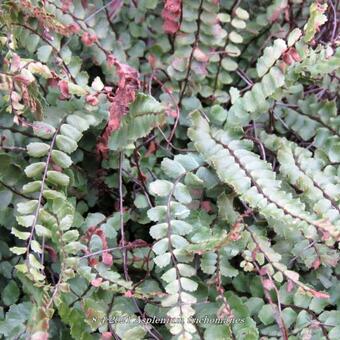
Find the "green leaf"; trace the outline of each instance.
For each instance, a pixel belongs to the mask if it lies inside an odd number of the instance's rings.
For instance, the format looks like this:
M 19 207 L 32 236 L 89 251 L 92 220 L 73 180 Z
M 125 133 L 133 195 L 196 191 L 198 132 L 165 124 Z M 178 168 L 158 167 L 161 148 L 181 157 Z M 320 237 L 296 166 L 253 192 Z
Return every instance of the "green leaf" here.
M 75 127 L 69 124 L 62 124 L 60 128 L 60 132 L 61 134 L 74 140 L 77 142 L 82 138 L 82 133 Z
M 188 172 L 185 177 L 184 181 L 186 186 L 188 186 L 192 188 L 202 188 L 204 184 L 204 182 L 196 175 L 190 172 Z
M 16 305 L 12 304 L 9 308 L 9 310 L 6 314 L 5 320 L 0 320 L 0 334 L 3 334 L 5 338 L 9 338 L 10 335 L 13 338 L 18 337 L 25 331 L 26 327 L 26 322 L 29 318 L 31 313 L 32 307 L 32 302 L 24 302 Z
M 171 182 L 164 180 L 156 180 L 150 184 L 150 193 L 156 196 L 159 196 L 164 197 L 169 195 L 172 189 L 173 185 Z
M 318 314 L 321 313 L 326 306 L 329 305 L 329 301 L 327 299 L 313 298 L 309 306 L 309 309 L 313 311 Z
M 136 117 L 132 117 L 128 115 L 124 117 L 118 130 L 112 133 L 109 140 L 109 148 L 114 151 L 121 150 L 133 147 L 133 142 L 140 138 L 147 136 L 151 130 L 162 122 L 164 118 L 162 114 L 147 114 L 143 115 L 137 115 Z
M 176 281 L 173 281 L 165 286 L 165 289 L 168 294 L 175 294 L 179 291 L 180 287 L 179 280 L 174 280 Z
M 24 215 L 29 214 L 34 212 L 37 206 L 38 202 L 37 200 L 31 200 L 29 201 L 17 204 L 17 210 L 19 213 Z
M 239 44 L 243 42 L 243 39 L 241 35 L 234 31 L 232 31 L 231 33 L 230 31 L 229 37 L 230 41 L 234 43 Z
M 172 294 L 167 296 L 163 299 L 162 299 L 161 303 L 163 307 L 170 307 L 176 305 L 178 301 L 179 295 L 180 294 Z
M 275 320 L 274 316 L 274 312 L 272 306 L 268 304 L 265 304 L 261 309 L 258 314 L 258 316 L 261 321 L 264 325 L 268 325 L 272 324 Z
M 262 77 L 265 73 L 269 72 L 268 71 L 280 57 L 282 54 L 287 48 L 287 46 L 284 40 L 280 39 L 276 39 L 273 44 L 273 46 L 266 47 L 264 50 L 263 55 L 258 60 L 256 66 L 257 72 L 259 77 Z
M 246 305 L 249 311 L 250 315 L 257 315 L 258 313 L 261 309 L 264 304 L 264 303 L 263 299 L 256 297 L 252 297 L 247 300 Z
M 27 194 L 39 191 L 41 187 L 41 181 L 32 181 L 34 182 L 30 182 L 24 185 L 22 190 L 24 194 Z
M 240 7 L 238 7 L 235 9 L 235 13 L 240 19 L 244 20 L 248 20 L 249 18 L 249 13 L 245 10 Z
M 192 225 L 184 221 L 178 220 L 171 220 L 172 232 L 183 236 L 189 234 L 192 230 L 193 229 Z
M 66 120 L 68 124 L 72 126 L 74 129 L 79 130 L 78 133 L 74 134 L 74 136 L 69 136 L 69 134 L 64 134 L 67 136 L 71 138 L 71 139 L 78 140 L 79 136 L 79 131 L 82 132 L 87 131 L 85 130 L 89 129 L 89 123 L 86 119 L 84 116 L 84 118 L 76 114 L 72 114 L 72 115 L 67 116 Z
M 53 136 L 56 131 L 54 127 L 44 122 L 43 122 L 38 121 L 34 122 L 32 126 L 34 134 L 38 137 L 45 139 L 49 139 L 53 137 Z
M 65 252 L 69 254 L 77 254 L 79 251 L 87 249 L 87 247 L 81 243 L 77 241 L 71 241 L 73 242 L 69 242 L 64 248 Z
M 211 121 L 213 123 L 217 125 L 222 125 L 225 121 L 227 117 L 227 110 L 225 110 L 222 106 L 218 105 L 215 105 L 211 107 L 209 114 L 209 118 Z
M 239 215 L 235 210 L 233 205 L 234 203 L 234 197 L 231 195 L 227 195 L 226 193 L 222 193 L 222 194 L 218 196 L 217 202 L 218 208 L 219 218 L 228 222 L 233 225 L 237 220 L 239 216 Z
M 222 275 L 226 277 L 234 277 L 238 275 L 238 270 L 233 267 L 232 266 L 227 259 L 222 259 L 220 266 L 220 270 Z
M 192 171 L 198 168 L 202 162 L 202 160 L 198 158 L 196 154 L 187 153 L 185 154 L 179 154 L 174 157 L 174 160 L 179 163 L 184 167 L 186 171 Z
M 181 300 L 186 304 L 195 304 L 197 301 L 197 299 L 192 295 L 185 292 L 181 292 L 180 297 L 181 295 Z
M 71 230 L 67 231 L 62 237 L 62 240 L 66 243 L 70 242 L 75 241 L 79 238 L 79 232 L 76 230 Z
M 196 270 L 191 266 L 186 264 L 180 263 L 177 266 L 178 269 L 181 276 L 190 277 L 195 275 L 196 274 Z
M 302 308 L 308 308 L 310 302 L 312 298 L 306 294 L 301 294 L 303 293 L 296 292 L 294 295 L 294 305 L 295 305 Z
M 302 34 L 301 30 L 298 28 L 294 28 L 289 34 L 287 39 L 287 43 L 288 47 L 295 45 L 295 44 L 300 38 Z
M 282 317 L 284 321 L 286 327 L 289 328 L 295 323 L 297 316 L 297 314 L 292 308 L 288 307 L 289 308 L 285 308 L 282 312 Z
M 19 297 L 20 293 L 19 287 L 17 285 L 15 281 L 10 281 L 5 287 L 2 291 L 1 295 L 2 299 L 5 305 L 9 306 L 16 303 Z
M 11 231 L 12 234 L 18 238 L 22 240 L 26 240 L 30 237 L 30 233 L 28 232 L 24 232 L 20 231 L 17 229 L 13 227 Z
M 329 339 L 334 340 L 339 339 L 340 335 L 340 326 L 337 326 L 333 328 L 329 331 L 328 335 Z
M 157 240 L 163 238 L 167 235 L 168 230 L 168 226 L 167 223 L 159 223 L 161 224 L 157 224 L 151 227 L 149 232 L 152 237 Z
M 144 4 L 145 8 L 150 9 L 155 9 L 157 7 L 158 1 L 159 0 L 144 0 Z
M 38 163 L 33 163 L 27 166 L 24 170 L 25 173 L 27 177 L 32 178 L 41 175 L 45 168 L 46 164 L 45 162 L 36 162 Z
M 45 269 L 44 268 L 44 267 L 33 254 L 29 254 L 28 256 L 28 260 L 30 265 L 31 266 L 36 269 L 39 270 Z
M 10 165 L 12 159 L 9 154 L 0 153 L 0 169 L 1 173 L 5 173 L 8 169 Z
M 70 177 L 60 172 L 52 170 L 48 170 L 50 171 L 47 171 L 47 180 L 52 183 L 56 185 L 67 186 L 69 185 Z
M 198 283 L 190 279 L 186 278 L 181 278 L 180 280 L 182 288 L 185 290 L 192 292 L 196 290 L 198 287 Z
M 148 201 L 147 200 L 145 196 L 146 195 L 138 194 L 137 194 L 135 199 L 134 201 L 134 205 L 139 209 L 144 209 L 148 207 L 149 207 Z
M 26 253 L 27 248 L 23 247 L 12 247 L 11 246 L 10 251 L 13 253 L 17 255 L 22 255 Z
M 197 172 L 196 175 L 204 182 L 204 186 L 208 189 L 211 189 L 215 187 L 218 183 L 218 179 L 215 174 L 211 173 L 213 172 L 209 170 L 204 167 L 200 167 Z
M 170 210 L 173 217 L 180 219 L 184 219 L 188 217 L 190 214 L 190 210 L 185 206 L 177 202 L 171 202 L 170 206 Z
M 161 255 L 165 253 L 169 250 L 169 240 L 166 238 L 165 238 L 158 241 L 154 244 L 152 248 L 154 252 L 158 255 Z
M 159 113 L 163 112 L 164 108 L 162 104 L 157 101 L 156 99 L 151 96 L 147 95 L 143 93 L 138 93 L 136 98 L 134 102 L 130 105 L 129 110 L 129 114 L 133 116 L 136 116 L 155 113 Z
M 63 168 L 67 168 L 71 166 L 72 162 L 72 160 L 70 156 L 69 156 L 65 153 L 61 151 L 55 150 L 53 150 L 51 154 L 52 160 L 58 165 Z
M 245 29 L 246 27 L 246 22 L 237 18 L 233 18 L 232 22 L 231 20 L 231 25 L 236 28 L 239 29 Z
M 181 183 L 177 183 L 174 193 L 175 198 L 180 202 L 186 204 L 190 203 L 192 200 L 192 198 L 188 189 L 185 185 Z
M 320 30 L 320 26 L 324 24 L 328 20 L 326 15 L 324 14 L 323 14 L 327 8 L 327 3 L 321 4 L 315 2 L 311 4 L 310 9 L 310 13 L 309 18 L 304 28 L 305 33 L 304 37 L 304 41 L 306 42 L 310 42 L 313 38 L 316 33 L 316 32 Z
M 91 86 L 96 92 L 100 92 L 104 87 L 104 85 L 101 80 L 100 77 L 97 76 L 93 81 L 91 85 Z
M 68 137 L 62 135 L 58 135 L 56 138 L 56 144 L 59 150 L 63 151 L 68 154 L 70 154 L 74 152 L 77 148 L 77 143 L 72 139 Z
M 80 86 L 71 82 L 68 82 L 68 87 L 69 93 L 74 95 L 81 96 L 85 96 L 87 94 L 87 90 Z
M 157 266 L 161 268 L 165 267 L 170 264 L 171 258 L 171 254 L 169 253 L 164 253 L 164 254 L 156 256 L 153 260 L 156 264 Z
M 52 234 L 50 230 L 45 227 L 41 225 L 37 224 L 35 228 L 35 231 L 38 236 L 41 237 L 51 238 Z
M 167 207 L 165 206 L 159 206 L 152 208 L 147 211 L 147 214 L 150 220 L 157 222 L 165 219 L 167 210 Z
M 217 16 L 219 21 L 225 23 L 231 22 L 230 21 L 231 19 L 229 14 L 225 13 L 219 13 Z
M 42 157 L 46 155 L 47 155 L 48 151 L 49 151 L 50 147 L 48 144 L 36 142 L 32 142 L 27 145 L 27 150 L 29 155 L 33 157 Z
M 62 199 L 66 199 L 66 197 L 64 193 L 54 190 L 44 190 L 43 193 L 43 197 L 48 200 L 53 200 L 58 198 Z
M 186 171 L 184 167 L 178 162 L 177 161 L 166 158 L 164 158 L 161 163 L 161 167 L 165 174 L 171 178 L 175 178 L 174 179 L 184 174 L 185 174 Z
M 0 211 L 6 209 L 9 205 L 11 202 L 13 197 L 13 193 L 11 191 L 7 190 L 1 190 L 0 193 Z
M 188 241 L 183 237 L 179 235 L 171 235 L 171 240 L 172 246 L 176 249 L 183 249 L 188 243 Z
M 168 283 L 172 282 L 172 281 L 176 280 L 177 275 L 176 274 L 176 268 L 172 268 L 170 269 L 164 273 L 161 277 L 161 279 L 167 282 Z
M 48 45 L 44 45 L 40 47 L 39 47 L 37 51 L 37 55 L 39 60 L 44 63 L 47 63 L 50 57 L 52 50 L 52 46 Z
M 31 73 L 40 75 L 41 76 L 46 79 L 51 78 L 53 78 L 53 76 L 50 70 L 47 66 L 42 64 L 38 62 L 34 62 L 36 63 L 31 63 L 28 65 L 28 69 Z
M 227 325 L 208 325 L 210 326 L 206 328 L 204 332 L 204 339 L 209 340 L 218 340 L 216 339 L 223 340 L 228 340 L 232 338 L 230 332 L 230 327 Z
M 223 68 L 227 71 L 235 71 L 238 67 L 238 65 L 233 59 L 229 58 L 223 58 L 221 64 Z
M 26 216 L 17 216 L 16 219 L 19 225 L 26 227 L 30 227 L 33 224 L 35 217 L 34 215 L 28 215 Z
M 33 252 L 37 253 L 42 254 L 42 249 L 40 245 L 36 240 L 32 240 L 31 243 L 31 248 Z

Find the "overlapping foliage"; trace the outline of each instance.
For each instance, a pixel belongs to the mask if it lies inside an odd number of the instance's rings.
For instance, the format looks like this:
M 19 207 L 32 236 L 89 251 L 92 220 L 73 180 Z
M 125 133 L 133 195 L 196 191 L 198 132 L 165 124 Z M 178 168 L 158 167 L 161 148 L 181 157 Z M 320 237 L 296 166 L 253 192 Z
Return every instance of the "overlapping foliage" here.
M 319 1 L 119 0 L 105 1 L 69 0 L 3 0 L 0 9 L 1 68 L 0 73 L 0 259 L 0 337 L 4 339 L 240 339 L 339 339 L 340 269 L 338 262 L 340 234 L 340 123 L 338 107 L 340 53 L 336 1 Z

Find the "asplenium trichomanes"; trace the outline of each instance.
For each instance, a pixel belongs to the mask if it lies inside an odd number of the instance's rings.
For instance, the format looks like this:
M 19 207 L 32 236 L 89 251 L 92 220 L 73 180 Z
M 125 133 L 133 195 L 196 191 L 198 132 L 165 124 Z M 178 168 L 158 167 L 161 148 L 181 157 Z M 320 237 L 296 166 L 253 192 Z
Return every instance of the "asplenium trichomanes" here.
M 340 124 L 337 99 L 340 57 L 336 1 L 227 1 L 209 0 L 71 1 L 5 0 L 0 5 L 1 68 L 0 73 L 0 222 L 1 228 L 0 263 L 0 336 L 5 339 L 234 339 L 339 339 L 338 253 L 340 218 Z

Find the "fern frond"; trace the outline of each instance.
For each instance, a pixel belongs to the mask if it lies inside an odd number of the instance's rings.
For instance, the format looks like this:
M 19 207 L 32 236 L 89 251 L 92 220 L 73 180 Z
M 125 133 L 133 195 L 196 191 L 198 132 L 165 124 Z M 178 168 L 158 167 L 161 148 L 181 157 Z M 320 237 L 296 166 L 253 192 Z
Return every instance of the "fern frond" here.
M 246 228 L 251 235 L 251 237 L 257 248 L 264 256 L 265 258 L 272 267 L 273 268 L 265 268 L 269 271 L 273 269 L 280 273 L 288 280 L 289 280 L 299 287 L 303 292 L 319 298 L 329 298 L 329 295 L 325 293 L 319 292 L 310 287 L 299 280 L 299 274 L 293 271 L 288 270 L 287 266 L 281 263 L 281 255 L 274 251 L 270 246 L 270 242 L 267 240 L 259 237 L 255 232 L 250 229 L 252 228 Z M 262 265 L 262 261 L 256 260 Z
M 285 80 L 284 75 L 278 67 L 274 66 L 264 76 L 260 81 L 253 85 L 252 89 L 246 92 L 243 96 L 236 99 L 228 112 L 226 123 L 226 126 L 243 126 L 250 122 L 252 116 L 256 119 L 256 116 L 269 109 L 270 100 L 269 99 L 275 92 L 285 84 Z
M 250 151 L 252 147 L 251 143 L 239 140 L 232 130 L 226 131 L 210 128 L 205 119 L 197 112 L 192 115 L 193 123 L 193 127 L 189 129 L 189 136 L 194 143 L 196 148 L 208 162 L 208 163 L 214 167 L 221 181 L 231 186 L 242 200 L 246 201 L 252 208 L 257 209 L 269 221 L 283 222 L 288 228 L 297 228 L 301 230 L 307 238 L 311 238 L 320 229 L 324 229 L 324 226 L 319 217 L 312 213 L 306 211 L 305 206 L 301 201 L 285 191 L 281 189 L 281 182 L 276 179 L 276 175 L 272 170 L 270 165 L 266 162 L 260 159 L 258 155 Z M 339 235 L 332 225 L 330 226 L 334 237 L 338 239 Z
M 180 317 L 183 324 L 170 323 L 169 327 L 171 333 L 181 339 L 191 338 L 191 334 L 196 332 L 195 328 L 188 320 L 196 313 L 191 305 L 196 302 L 196 298 L 189 293 L 196 291 L 198 284 L 190 278 L 195 275 L 196 271 L 191 265 L 187 263 L 192 261 L 192 257 L 182 250 L 188 243 L 185 237 L 192 231 L 192 226 L 184 220 L 189 216 L 190 212 L 182 203 L 187 204 L 191 202 L 191 197 L 189 192 L 185 185 L 181 182 L 187 173 L 182 164 L 175 160 L 164 161 L 162 166 L 171 177 L 174 178 L 174 182 L 162 180 L 156 180 L 150 184 L 150 192 L 157 197 L 166 197 L 166 205 L 158 205 L 148 211 L 148 215 L 151 220 L 159 223 L 151 227 L 150 231 L 150 235 L 157 240 L 152 249 L 157 256 L 154 259 L 155 264 L 161 268 L 167 268 L 161 278 L 167 283 L 164 290 L 169 294 L 166 298 L 162 300 L 162 307 L 171 307 L 167 314 L 170 318 Z M 174 268 L 168 269 L 171 263 Z M 174 173 L 174 169 L 180 170 Z
M 57 129 L 45 123 L 37 123 L 32 127 L 35 134 L 46 139 L 52 138 L 50 144 L 37 142 L 31 143 L 27 146 L 28 154 L 35 160 L 46 156 L 46 160 L 42 162 L 34 161 L 24 169 L 27 176 L 36 180 L 24 185 L 23 192 L 37 194 L 39 199 L 18 203 L 17 208 L 19 215 L 17 219 L 18 224 L 25 228 L 30 228 L 30 232 L 23 232 L 14 227 L 11 232 L 19 238 L 27 241 L 27 248 L 17 247 L 11 250 L 18 254 L 26 254 L 26 262 L 17 265 L 17 270 L 24 273 L 33 281 L 42 283 L 45 278 L 43 261 L 39 261 L 36 256 L 43 258 L 45 238 L 57 236 L 57 241 L 61 247 L 62 261 L 67 258 L 66 253 L 73 254 L 81 249 L 80 243 L 75 241 L 78 237 L 70 239 L 62 235 L 71 228 L 74 215 L 74 206 L 66 200 L 66 189 L 70 183 L 70 177 L 60 171 L 52 170 L 52 162 L 62 169 L 70 167 L 72 160 L 67 154 L 75 151 L 81 132 L 89 128 L 90 124 L 94 122 L 93 118 L 86 115 L 82 117 L 72 114 L 61 120 Z M 79 132 L 70 136 L 70 130 Z M 64 279 L 61 274 L 60 281 Z M 66 246 L 66 241 L 71 242 Z M 65 282 L 69 278 L 65 277 Z
M 339 224 L 340 220 L 340 185 L 335 176 L 328 175 L 323 169 L 326 164 L 320 159 L 313 157 L 310 151 L 295 144 L 284 138 L 281 138 L 275 135 L 268 135 L 262 131 L 261 138 L 267 148 L 277 153 L 277 157 L 280 164 L 280 173 L 284 175 L 290 183 L 302 191 L 307 200 L 312 206 L 315 213 L 323 217 L 328 219 L 334 223 Z M 329 171 L 333 168 L 333 174 L 335 169 L 330 166 Z
M 164 120 L 164 107 L 152 97 L 141 93 L 139 93 L 135 101 L 130 105 L 129 112 L 122 120 L 120 128 L 111 134 L 109 141 L 109 148 L 115 151 L 127 148 L 139 138 L 145 137 L 153 128 L 161 124 Z
M 263 77 L 268 71 L 276 62 L 287 48 L 286 42 L 282 39 L 276 39 L 273 44 L 273 46 L 266 47 L 263 52 L 263 54 L 258 60 L 256 65 L 257 73 L 259 77 Z
M 319 102 L 315 96 L 310 96 L 305 99 L 297 102 L 298 106 L 288 106 L 282 105 L 282 112 L 281 116 L 287 126 L 306 141 L 314 138 L 314 145 L 325 152 L 331 162 L 340 162 L 340 156 L 339 150 L 340 144 L 340 121 L 337 115 L 336 105 L 334 101 L 327 101 Z

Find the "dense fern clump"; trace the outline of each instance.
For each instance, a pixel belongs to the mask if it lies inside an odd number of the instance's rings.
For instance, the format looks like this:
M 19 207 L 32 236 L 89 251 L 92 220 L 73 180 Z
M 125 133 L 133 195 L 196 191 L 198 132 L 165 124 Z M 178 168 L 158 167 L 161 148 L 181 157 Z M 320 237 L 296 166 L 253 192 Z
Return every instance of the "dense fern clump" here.
M 0 3 L 0 230 L 0 338 L 11 340 L 80 339 L 177 339 L 238 340 L 273 339 L 334 340 L 340 338 L 340 268 L 339 264 L 340 218 L 340 120 L 337 94 L 340 89 L 339 0 L 268 0 L 262 1 L 202 0 L 5 0 Z

